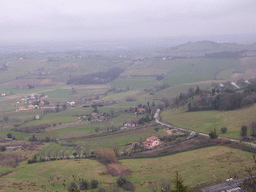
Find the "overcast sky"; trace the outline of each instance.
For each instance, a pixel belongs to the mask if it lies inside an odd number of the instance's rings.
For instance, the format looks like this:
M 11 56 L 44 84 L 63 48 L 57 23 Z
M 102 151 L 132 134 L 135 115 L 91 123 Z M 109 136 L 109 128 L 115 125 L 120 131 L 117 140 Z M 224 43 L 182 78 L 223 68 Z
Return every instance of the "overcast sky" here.
M 239 34 L 243 33 L 248 34 L 256 32 L 256 0 L 130 0 L 94 0 L 88 1 L 76 0 L 62 1 L 56 0 L 0 0 L 0 41 L 6 41 L 47 40 L 70 40 L 74 39 L 78 40 L 97 39 L 129 38 L 146 37 L 167 37 L 181 35 L 209 35 Z

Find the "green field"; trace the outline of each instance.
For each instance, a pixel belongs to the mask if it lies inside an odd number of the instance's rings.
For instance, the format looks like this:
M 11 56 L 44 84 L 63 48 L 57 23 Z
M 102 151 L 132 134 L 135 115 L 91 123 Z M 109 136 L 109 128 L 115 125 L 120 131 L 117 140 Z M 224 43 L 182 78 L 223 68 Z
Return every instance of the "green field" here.
M 148 137 L 154 135 L 161 137 L 167 133 L 163 130 L 160 130 L 157 132 L 154 130 L 155 126 L 145 126 L 144 128 L 127 132 L 121 132 L 121 131 L 116 134 L 109 133 L 109 134 L 104 136 L 100 136 L 101 131 L 98 133 L 100 137 L 86 138 L 78 138 L 81 137 L 96 134 L 95 129 L 97 127 L 103 129 L 103 134 L 105 127 L 101 125 L 90 125 L 83 128 L 75 128 L 63 129 L 45 133 L 36 135 L 42 137 L 48 136 L 52 137 L 54 136 L 58 138 L 63 138 L 58 142 L 61 144 L 52 143 L 48 143 L 46 147 L 37 154 L 42 157 L 49 152 L 54 155 L 54 151 L 59 151 L 57 152 L 65 151 L 72 155 L 73 152 L 75 152 L 75 148 L 73 147 L 62 146 L 65 145 L 74 144 L 82 147 L 83 151 L 89 146 L 91 150 L 93 150 L 98 147 L 106 148 L 111 148 L 117 145 L 122 148 L 136 141 L 144 141 Z
M 149 87 L 152 87 L 163 83 L 162 81 L 158 81 L 157 82 L 156 77 L 144 76 L 146 77 L 132 77 L 122 78 L 118 78 L 111 83 L 111 87 L 114 88 L 126 88 L 128 87 L 134 89 L 141 89 Z
M 161 112 L 162 119 L 166 121 L 171 123 L 176 126 L 181 127 L 200 132 L 207 133 L 207 134 L 216 127 L 217 132 L 220 136 L 232 138 L 239 139 L 241 128 L 244 125 L 249 126 L 252 121 L 255 121 L 256 117 L 255 111 L 256 105 L 251 106 L 253 107 L 243 108 L 238 110 L 230 111 L 208 111 L 190 112 L 186 112 L 186 109 L 173 110 L 173 111 L 169 110 Z M 220 130 L 222 127 L 225 127 L 229 130 L 223 135 Z
M 141 91 L 139 90 L 131 90 L 129 91 L 117 93 L 111 93 L 113 92 L 108 93 L 108 95 L 102 98 L 102 99 L 106 101 L 113 100 L 124 100 L 128 97 L 134 96 L 135 98 Z
M 158 187 L 160 190 L 160 181 L 164 179 L 168 181 L 173 180 L 176 170 L 185 179 L 184 183 L 192 187 L 204 184 L 212 184 L 218 182 L 222 182 L 226 179 L 232 177 L 236 174 L 240 178 L 246 176 L 245 170 L 245 166 L 251 164 L 252 157 L 250 153 L 241 151 L 236 149 L 232 149 L 227 147 L 215 146 L 181 153 L 169 156 L 161 157 L 157 158 L 137 159 L 121 160 L 120 162 L 132 170 L 132 174 L 126 178 L 134 184 L 136 191 L 147 192 L 149 189 L 149 182 L 157 182 Z M 39 190 L 42 185 L 45 185 L 46 189 L 51 191 L 56 190 L 61 191 L 65 191 L 63 186 L 64 180 L 67 185 L 73 181 L 79 184 L 79 178 L 89 181 L 92 179 L 96 179 L 100 181 L 99 187 L 107 187 L 110 183 L 115 182 L 116 178 L 109 175 L 101 175 L 99 174 L 106 171 L 105 166 L 94 160 L 81 159 L 79 160 L 69 159 L 71 160 L 63 160 L 40 163 L 32 164 L 22 163 L 15 169 L 11 169 L 15 172 L 11 174 L 0 178 L 1 185 L 4 191 L 18 191 L 21 189 L 24 191 L 34 191 L 34 189 Z M 76 176 L 74 181 L 72 175 Z M 214 174 L 216 178 L 213 177 Z
M 252 158 L 252 154 L 235 149 L 233 149 L 226 147 L 217 146 L 195 150 L 190 151 L 168 156 L 156 158 L 138 159 L 121 160 L 122 164 L 126 166 L 132 170 L 132 174 L 128 178 L 128 180 L 135 184 L 136 189 L 141 189 L 137 191 L 148 191 L 150 187 L 148 181 L 157 181 L 159 190 L 161 186 L 159 182 L 163 179 L 169 181 L 174 179 L 176 170 L 185 179 L 184 183 L 189 186 L 194 187 L 204 184 L 212 184 L 218 182 L 224 182 L 228 178 L 233 177 L 235 173 L 238 177 L 242 177 L 246 176 L 245 165 L 250 165 Z M 216 178 L 213 177 L 214 174 Z
M 25 57 L 17 55 L 13 56 L 8 65 L 8 70 L 4 71 L 0 70 L 0 93 L 6 93 L 6 96 L 0 97 L 0 136 L 2 140 L 1 145 L 9 146 L 24 143 L 27 147 L 0 153 L 11 155 L 21 153 L 26 154 L 26 158 L 31 158 L 36 154 L 38 158 L 70 156 L 77 151 L 77 146 L 81 147 L 81 153 L 94 151 L 97 147 L 106 148 L 120 147 L 119 154 L 124 149 L 131 152 L 131 144 L 136 141 L 142 142 L 148 137 L 153 135 L 161 138 L 167 135 L 166 129 L 152 121 L 131 129 L 113 129 L 122 127 L 125 122 L 133 120 L 139 120 L 143 115 L 127 111 L 133 106 L 151 104 L 163 104 L 163 98 L 171 99 L 186 91 L 190 88 L 212 90 L 212 82 L 236 81 L 231 77 L 234 71 L 241 71 L 237 78 L 246 70 L 244 66 L 252 66 L 255 57 L 243 57 L 245 63 L 239 64 L 237 59 L 220 59 L 191 57 L 175 59 L 167 57 L 163 60 L 162 56 L 165 52 L 154 51 L 149 53 L 145 52 L 115 52 L 110 54 L 109 52 L 88 51 L 80 54 L 79 52 L 41 53 L 29 54 Z M 250 153 L 222 146 L 215 146 L 152 159 L 128 159 L 119 161 L 132 170 L 132 175 L 127 178 L 135 185 L 136 191 L 149 192 L 150 182 L 173 179 L 176 171 L 185 179 L 185 184 L 194 187 L 201 185 L 208 185 L 222 182 L 236 174 L 240 177 L 246 176 L 244 170 L 251 157 Z M 105 187 L 116 181 L 116 177 L 99 173 L 106 172 L 106 167 L 95 160 L 77 159 L 72 159 L 31 164 L 27 164 L 25 159 L 17 168 L 2 166 L 0 161 L 0 174 L 10 170 L 14 172 L 0 178 L 1 190 L 13 192 L 18 191 L 43 191 L 42 184 L 49 191 L 65 191 L 63 184 L 65 178 L 66 186 L 74 180 L 71 175 L 75 175 L 75 182 L 78 183 L 80 178 L 88 180 L 95 179 L 100 180 L 100 187 Z M 186 106 L 173 109 L 166 108 L 161 114 L 163 121 L 171 123 L 175 126 L 209 134 L 215 128 L 219 136 L 230 138 L 239 139 L 240 131 L 243 125 L 249 126 L 251 122 L 256 120 L 256 105 L 232 111 L 209 111 L 187 112 Z M 93 85 L 66 85 L 66 81 L 70 78 L 94 72 L 103 71 L 116 66 L 122 67 L 124 71 L 119 77 L 109 83 Z M 44 109 L 21 111 L 16 110 L 21 106 L 29 106 L 23 98 L 32 93 L 44 93 L 51 105 L 62 105 L 70 101 L 75 101 L 77 106 L 69 107 L 63 111 L 44 114 Z M 94 109 L 90 106 L 97 96 L 102 101 L 114 101 L 104 103 L 104 107 L 97 107 L 98 112 L 104 113 L 104 117 L 88 121 L 80 117 L 90 115 Z M 52 125 L 40 133 L 28 133 L 12 131 L 17 125 L 24 126 L 30 126 L 45 124 Z M 161 91 L 147 92 L 143 89 L 163 84 L 167 82 L 171 86 Z M 37 146 L 37 142 L 28 142 L 29 138 L 34 135 L 39 140 L 48 137 L 53 140 Z M 129 88 L 129 91 L 116 93 L 107 91 L 111 88 Z M 13 142 L 5 139 L 9 132 L 19 140 Z M 164 75 L 164 80 L 157 81 L 157 75 Z M 224 134 L 220 131 L 224 126 L 229 130 Z M 27 89 L 28 84 L 35 85 L 35 89 Z M 35 115 L 40 115 L 41 120 L 33 120 Z M 133 97 L 134 101 L 127 102 L 126 97 Z M 245 60 L 250 59 L 249 65 Z M 154 128 L 161 128 L 157 132 Z M 152 107 L 153 112 L 157 109 Z M 221 79 L 225 81 L 215 81 Z M 6 115 L 9 119 L 5 120 Z
M 84 179 L 90 182 L 92 179 L 96 179 L 100 182 L 99 187 L 104 187 L 109 185 L 109 183 L 115 182 L 116 178 L 108 175 L 101 175 L 99 174 L 106 171 L 105 166 L 94 160 L 81 159 L 83 160 L 65 160 L 49 162 L 32 164 L 22 163 L 15 169 L 13 173 L 7 176 L 0 178 L 1 188 L 5 191 L 10 192 L 21 191 L 26 191 L 28 192 L 36 190 L 41 191 L 43 190 L 41 186 L 45 184 L 45 188 L 49 191 L 66 191 L 66 188 L 71 182 L 79 183 L 79 179 Z M 72 176 L 73 175 L 75 176 L 75 181 Z M 63 183 L 67 186 L 64 188 Z

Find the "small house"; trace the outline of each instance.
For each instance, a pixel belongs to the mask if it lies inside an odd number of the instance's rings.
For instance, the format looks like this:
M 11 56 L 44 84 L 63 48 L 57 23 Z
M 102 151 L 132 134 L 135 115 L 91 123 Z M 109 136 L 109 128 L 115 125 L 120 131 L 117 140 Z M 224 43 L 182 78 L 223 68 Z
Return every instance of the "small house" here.
M 146 109 L 142 108 L 137 108 L 137 111 L 140 113 L 145 113 L 146 111 Z
M 39 103 L 39 106 L 43 106 L 44 105 L 44 101 L 41 100 Z
M 139 126 L 139 125 L 138 121 L 130 121 L 126 123 L 124 123 L 124 127 L 129 127 L 127 128 L 134 127 Z
M 20 108 L 19 106 L 19 111 L 25 110 L 27 109 L 23 106 L 21 106 Z
M 33 105 L 28 105 L 28 109 L 31 110 L 35 109 L 35 106 Z
M 160 145 L 160 141 L 156 136 L 152 136 L 148 138 L 147 137 L 146 141 L 142 142 L 143 147 L 146 149 L 153 149 L 158 146 Z
M 67 105 L 72 107 L 75 106 L 75 102 L 73 101 L 69 102 L 67 102 Z
M 136 112 L 143 113 L 147 112 L 146 111 L 146 109 L 135 106 L 132 106 L 132 110 Z
M 102 115 L 102 113 L 97 113 L 93 112 L 92 114 L 91 112 L 91 116 L 90 114 L 91 118 L 96 119 L 101 117 Z

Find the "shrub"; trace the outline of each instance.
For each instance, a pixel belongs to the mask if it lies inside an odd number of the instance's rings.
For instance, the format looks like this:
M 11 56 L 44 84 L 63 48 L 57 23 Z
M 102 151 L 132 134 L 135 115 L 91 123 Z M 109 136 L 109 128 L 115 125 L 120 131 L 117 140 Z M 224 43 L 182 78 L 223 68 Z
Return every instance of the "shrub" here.
M 221 127 L 221 132 L 224 133 L 226 133 L 227 129 L 228 128 L 224 127 L 222 129 Z
M 101 188 L 97 191 L 100 192 L 106 192 L 105 188 Z
M 29 161 L 28 159 L 28 164 L 37 163 L 37 160 L 35 159 L 30 159 Z
M 250 125 L 250 129 L 251 135 L 255 137 L 256 135 L 256 121 L 253 121 Z
M 250 96 L 252 95 L 248 96 L 242 99 L 241 104 L 242 107 L 249 106 L 253 105 L 254 104 L 255 96 Z
M 241 129 L 241 136 L 246 136 L 247 134 L 247 126 L 242 126 Z
M 128 102 L 132 101 L 136 101 L 137 100 L 135 96 L 129 96 L 124 99 Z
M 131 182 L 127 181 L 126 178 L 125 178 L 121 176 L 121 178 L 120 176 L 117 180 L 117 185 L 123 189 L 127 191 L 134 191 L 134 187 Z
M 45 142 L 50 142 L 50 137 L 47 137 L 46 135 Z
M 78 192 L 78 185 L 76 183 L 72 182 L 67 188 L 67 191 L 70 192 Z
M 95 155 L 100 159 L 105 162 L 110 163 L 117 162 L 117 158 L 115 152 L 113 150 L 105 148 L 106 149 L 98 148 L 95 151 Z
M 5 146 L 1 146 L 0 151 L 6 151 L 6 147 Z
M 98 188 L 98 186 L 99 182 L 96 180 L 91 180 L 90 185 L 92 189 Z
M 80 190 L 87 190 L 89 186 L 89 184 L 86 180 L 82 180 L 80 183 Z
M 213 132 L 212 130 L 209 134 L 209 135 L 211 139 L 215 139 L 219 137 L 218 136 L 216 132 L 216 130 L 215 128 Z
M 127 191 L 129 191 L 133 192 L 135 189 L 132 183 L 128 181 L 123 185 L 122 184 L 121 188 Z
M 73 155 L 76 159 L 77 154 L 75 151 L 73 154 Z
M 12 138 L 12 134 L 10 133 L 8 133 L 7 136 L 7 138 Z
M 127 182 L 126 178 L 125 178 L 121 176 L 121 178 L 120 176 L 117 180 L 117 185 L 120 187 L 126 183 Z

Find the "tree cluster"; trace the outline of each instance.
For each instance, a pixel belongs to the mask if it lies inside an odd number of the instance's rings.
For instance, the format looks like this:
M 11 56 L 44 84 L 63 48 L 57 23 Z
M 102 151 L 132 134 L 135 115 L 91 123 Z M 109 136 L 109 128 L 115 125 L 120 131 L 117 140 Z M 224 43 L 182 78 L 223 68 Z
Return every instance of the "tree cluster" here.
M 40 125 L 35 125 L 20 127 L 14 127 L 13 130 L 16 131 L 28 133 L 39 133 L 44 132 L 45 129 L 51 126 L 50 124 L 38 124 Z
M 213 53 L 205 54 L 205 57 L 212 58 L 238 58 L 242 55 L 240 54 L 245 52 L 243 51 L 223 51 L 221 52 L 217 52 Z
M 144 91 L 149 92 L 153 92 L 163 90 L 171 86 L 169 85 L 171 84 L 164 83 L 163 84 L 148 88 L 145 88 Z
M 170 101 L 167 99 L 163 99 L 163 101 L 165 105 L 165 107 L 172 106 L 170 107 L 175 107 L 184 106 L 186 103 L 188 107 L 188 111 L 214 110 L 218 110 L 225 111 L 238 109 L 244 107 L 253 105 L 256 101 L 256 83 L 255 85 L 251 85 L 243 89 L 245 90 L 240 92 L 228 90 L 221 92 L 217 89 L 212 89 L 212 91 L 206 90 L 201 90 L 198 86 L 196 90 L 195 90 L 191 88 L 186 92 L 185 93 L 181 93 Z
M 78 85 L 89 84 L 98 84 L 107 83 L 113 80 L 119 76 L 124 70 L 122 68 L 118 67 L 114 67 L 104 72 L 101 71 L 85 75 L 74 77 L 70 77 L 67 81 L 66 83 L 67 85 L 72 84 Z
M 81 179 L 83 180 L 79 183 L 79 187 L 75 182 L 72 182 L 69 186 L 68 184 L 67 191 L 70 192 L 74 192 L 85 191 L 91 188 L 91 189 L 95 189 L 98 188 L 98 184 L 99 184 L 98 180 L 96 180 L 92 179 L 90 183 L 85 180 Z
M 95 150 L 95 154 L 97 158 L 98 158 L 105 163 L 112 163 L 117 162 L 117 157 L 115 153 L 112 149 L 104 148 L 98 148 Z
M 117 180 L 117 185 L 121 188 L 127 191 L 129 191 L 133 192 L 135 189 L 132 183 L 131 182 L 126 180 L 126 178 L 121 176 L 121 178 L 120 176 Z

